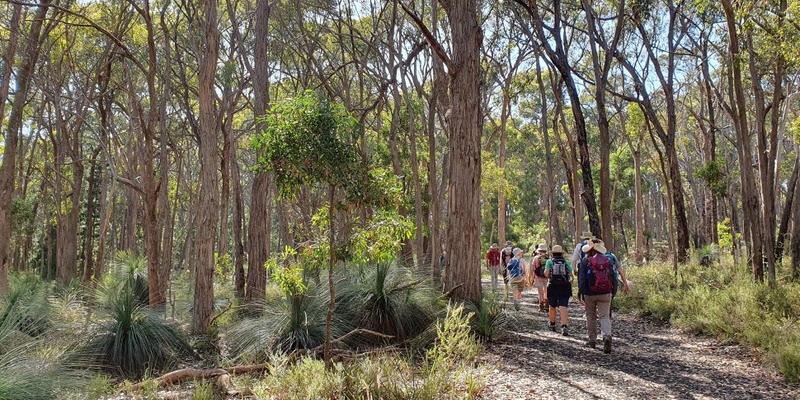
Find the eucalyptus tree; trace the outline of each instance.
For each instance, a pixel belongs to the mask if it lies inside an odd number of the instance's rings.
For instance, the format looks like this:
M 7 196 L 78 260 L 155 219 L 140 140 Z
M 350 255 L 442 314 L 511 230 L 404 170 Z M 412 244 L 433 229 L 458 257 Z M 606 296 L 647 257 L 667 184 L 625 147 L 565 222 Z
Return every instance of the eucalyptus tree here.
M 497 196 L 497 222 L 498 242 L 506 242 L 507 212 L 505 191 L 510 185 L 505 184 L 505 170 L 507 155 L 507 129 L 512 113 L 513 102 L 528 83 L 518 78 L 520 69 L 531 69 L 529 64 L 534 55 L 533 43 L 510 17 L 507 3 L 498 2 L 489 12 L 483 25 L 486 30 L 482 51 L 486 64 L 487 83 L 485 108 L 486 118 L 493 128 L 485 146 L 487 150 L 492 148 L 497 137 L 497 143 L 499 176 L 487 178 L 499 182 Z M 490 102 L 490 97 L 499 99 L 499 123 L 496 119 L 497 112 L 489 106 L 498 102 Z M 544 176 L 542 182 L 549 182 Z
M 4 145 L 2 166 L 0 166 L 0 291 L 5 291 L 8 285 L 8 276 L 11 229 L 12 207 L 15 191 L 15 184 L 19 138 L 23 124 L 28 93 L 39 56 L 43 38 L 47 36 L 48 31 L 54 27 L 52 22 L 46 24 L 46 17 L 48 13 L 50 0 L 42 0 L 30 25 L 20 67 L 16 74 L 16 90 L 8 120 Z M 3 80 L 10 80 L 10 75 L 3 75 Z M 6 53 L 6 63 L 11 60 Z
M 266 277 L 265 264 L 269 258 L 271 222 L 272 218 L 270 201 L 272 188 L 272 176 L 267 172 L 258 171 L 253 178 L 249 224 L 248 229 L 248 270 L 245 296 L 247 303 L 253 303 L 262 299 L 266 285 Z M 269 50 L 270 46 L 269 23 L 271 8 L 268 0 L 259 0 L 256 4 L 254 19 L 254 32 L 256 37 L 253 64 L 253 115 L 256 120 L 255 126 L 258 134 L 268 128 L 266 121 L 266 114 L 270 106 L 270 93 Z
M 211 315 L 213 307 L 213 279 L 215 268 L 214 254 L 216 233 L 219 222 L 219 179 L 217 163 L 219 138 L 219 122 L 216 117 L 214 85 L 219 52 L 219 40 L 217 0 L 205 0 L 203 4 L 203 19 L 199 22 L 203 35 L 203 52 L 199 54 L 198 95 L 199 119 L 200 194 L 198 209 L 198 221 L 196 238 L 197 244 L 197 251 L 192 331 L 199 334 L 205 334 L 211 323 Z
M 723 0 L 721 6 L 724 13 L 728 38 L 728 58 L 730 65 L 729 85 L 733 87 L 730 104 L 726 108 L 733 119 L 737 139 L 737 148 L 742 166 L 742 199 L 745 210 L 745 229 L 748 235 L 754 279 L 764 281 L 763 264 L 767 264 L 769 285 L 775 285 L 775 236 L 776 220 L 775 205 L 777 190 L 779 157 L 781 153 L 778 145 L 783 139 L 779 137 L 781 121 L 782 102 L 787 100 L 785 93 L 788 61 L 797 57 L 785 52 L 783 44 L 788 38 L 797 35 L 798 27 L 787 19 L 788 3 L 784 1 L 767 2 L 757 7 L 752 4 Z M 753 135 L 755 140 L 755 153 L 758 170 L 758 176 L 747 166 L 754 155 L 752 145 Z M 746 95 L 745 86 L 749 81 L 751 96 Z M 750 29 L 755 24 L 763 29 Z M 746 78 L 744 72 L 750 72 Z
M 573 23 L 566 20 L 562 2 L 558 0 L 546 6 L 533 2 L 525 2 L 521 0 L 516 0 L 517 4 L 524 10 L 529 22 L 523 16 L 517 17 L 523 23 L 529 23 L 540 47 L 544 52 L 550 62 L 558 71 L 569 96 L 576 137 L 580 155 L 580 164 L 582 175 L 582 183 L 581 198 L 585 204 L 591 230 L 594 236 L 603 237 L 602 227 L 597 208 L 595 190 L 588 144 L 588 137 L 586 125 L 586 119 L 574 75 L 574 60 L 570 60 L 571 53 L 568 46 L 574 32 L 567 27 Z M 550 26 L 544 21 L 551 21 Z
M 688 260 L 689 238 L 688 222 L 686 216 L 683 184 L 676 146 L 677 124 L 676 101 L 676 76 L 681 55 L 679 51 L 680 45 L 685 39 L 686 33 L 678 28 L 679 11 L 684 4 L 668 0 L 666 4 L 654 3 L 646 3 L 638 4 L 627 13 L 625 23 L 632 28 L 634 33 L 627 36 L 622 43 L 628 51 L 614 51 L 609 43 L 599 37 L 595 38 L 598 44 L 607 52 L 611 52 L 633 81 L 633 93 L 619 93 L 624 99 L 641 105 L 656 135 L 664 148 L 677 238 L 676 255 L 679 262 Z M 653 92 L 658 91 L 657 99 L 663 101 L 663 105 L 655 102 Z M 640 59 L 637 49 L 641 49 L 645 56 Z M 667 114 L 662 117 L 660 111 L 662 106 Z M 657 83 L 655 88 L 648 84 L 651 80 Z M 620 15 L 624 8 L 619 5 Z M 666 118 L 666 126 L 662 123 Z
M 581 4 L 586 20 L 586 24 L 593 76 L 594 96 L 598 120 L 597 125 L 600 135 L 599 147 L 600 159 L 600 204 L 602 229 L 605 234 L 605 242 L 610 251 L 614 251 L 615 243 L 611 234 L 612 218 L 610 166 L 609 157 L 611 149 L 611 142 L 606 95 L 609 78 L 613 64 L 613 55 L 616 51 L 622 35 L 624 24 L 623 16 L 625 0 L 617 1 L 618 7 L 615 11 L 609 4 L 591 2 L 587 0 L 582 0 Z M 606 37 L 606 27 L 613 30 L 610 39 Z M 602 53 L 599 48 L 598 42 L 606 43 Z

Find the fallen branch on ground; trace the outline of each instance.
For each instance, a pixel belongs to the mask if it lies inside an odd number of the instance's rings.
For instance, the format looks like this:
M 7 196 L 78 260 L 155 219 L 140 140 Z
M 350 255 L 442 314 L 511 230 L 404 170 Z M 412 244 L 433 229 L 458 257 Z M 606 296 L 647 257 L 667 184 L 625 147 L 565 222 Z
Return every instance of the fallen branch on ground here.
M 159 377 L 148 380 L 132 385 L 131 389 L 135 391 L 142 390 L 145 383 L 156 381 L 159 386 L 179 383 L 187 380 L 204 379 L 209 379 L 219 377 L 225 375 L 233 375 L 257 372 L 261 372 L 269 369 L 269 364 L 255 364 L 253 365 L 248 365 L 225 368 L 200 369 L 192 368 L 185 368 L 167 373 Z

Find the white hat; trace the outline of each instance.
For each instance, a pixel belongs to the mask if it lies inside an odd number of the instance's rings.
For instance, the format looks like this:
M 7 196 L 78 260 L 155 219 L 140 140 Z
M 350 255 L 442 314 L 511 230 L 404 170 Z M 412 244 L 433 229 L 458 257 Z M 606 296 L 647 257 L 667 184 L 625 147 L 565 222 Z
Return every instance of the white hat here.
M 520 248 L 514 248 L 512 252 L 515 257 L 519 255 L 522 251 Z

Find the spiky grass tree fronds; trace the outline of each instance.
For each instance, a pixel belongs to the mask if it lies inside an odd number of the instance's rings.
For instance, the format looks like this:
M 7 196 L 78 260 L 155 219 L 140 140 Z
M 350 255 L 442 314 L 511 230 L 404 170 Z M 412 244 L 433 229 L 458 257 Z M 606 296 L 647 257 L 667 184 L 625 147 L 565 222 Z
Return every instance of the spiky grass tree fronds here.
M 508 315 L 505 311 L 504 302 L 504 296 L 496 293 L 485 293 L 479 303 L 467 302 L 466 307 L 467 311 L 471 313 L 470 324 L 473 334 L 482 342 L 488 342 L 501 336 L 505 332 L 508 321 Z
M 120 292 L 116 293 L 105 293 L 103 297 L 107 302 L 103 310 L 104 321 L 97 325 L 90 339 L 77 352 L 78 357 L 90 365 L 114 372 L 127 377 L 138 378 L 147 370 L 160 370 L 176 363 L 179 357 L 190 353 L 191 349 L 184 335 L 176 325 L 146 308 L 142 303 L 136 288 L 135 269 L 131 268 Z
M 343 319 L 352 322 L 356 327 L 369 329 L 384 334 L 394 336 L 396 342 L 402 342 L 422 332 L 430 325 L 439 309 L 436 295 L 426 280 L 415 277 L 412 271 L 396 262 L 351 268 L 349 274 L 358 271 L 363 271 L 362 275 L 348 276 L 341 280 L 341 285 L 337 290 L 339 294 L 337 301 L 338 311 Z
M 313 349 L 322 344 L 325 336 L 325 324 L 328 299 L 327 291 L 320 286 L 313 286 L 304 293 L 290 295 L 264 305 L 262 315 L 258 318 L 245 318 L 235 323 L 228 332 L 229 339 L 233 353 L 250 360 L 263 360 L 273 353 L 288 353 L 300 349 Z M 341 323 L 334 323 L 333 330 L 334 334 L 342 334 Z
M 43 334 L 31 336 L 27 330 L 46 333 L 47 321 L 46 314 L 42 318 L 32 317 L 30 305 L 23 302 L 33 299 L 17 300 L 11 304 L 4 304 L 3 319 L 0 323 L 0 400 L 11 399 L 51 399 L 59 397 L 55 394 L 77 388 L 83 381 L 82 373 L 67 369 L 59 361 L 64 359 L 62 352 Z M 20 282 L 14 277 L 10 286 L 9 295 L 19 291 Z M 28 278 L 24 278 L 23 286 L 30 288 Z M 47 303 L 46 295 L 40 301 Z M 42 289 L 38 288 L 32 292 L 37 293 Z
M 16 273 L 11 275 L 8 290 L 0 299 L 0 324 L 8 329 L 16 329 L 32 336 L 38 336 L 44 333 L 51 325 L 49 319 L 51 309 L 48 301 L 50 293 L 50 287 L 35 275 L 27 273 Z

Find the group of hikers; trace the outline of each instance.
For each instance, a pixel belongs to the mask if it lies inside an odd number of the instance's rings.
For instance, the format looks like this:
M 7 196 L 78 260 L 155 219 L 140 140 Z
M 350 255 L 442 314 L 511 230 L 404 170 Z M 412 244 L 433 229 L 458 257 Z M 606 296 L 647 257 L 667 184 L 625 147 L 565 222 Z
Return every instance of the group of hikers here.
M 549 330 L 557 332 L 556 316 L 560 317 L 560 333 L 565 336 L 569 335 L 568 310 L 569 301 L 573 294 L 573 280 L 577 276 L 578 298 L 586 313 L 588 336 L 587 346 L 593 348 L 597 346 L 597 325 L 599 321 L 603 349 L 604 353 L 610 353 L 612 345 L 611 302 L 621 284 L 622 290 L 627 294 L 629 287 L 623 268 L 616 255 L 608 251 L 603 241 L 589 233 L 584 233 L 574 248 L 570 261 L 565 258 L 565 252 L 561 245 L 554 245 L 550 250 L 546 244 L 539 244 L 530 263 L 524 258 L 524 251 L 507 240 L 502 250 L 494 242 L 486 255 L 486 266 L 490 273 L 493 290 L 497 290 L 500 277 L 502 277 L 507 298 L 510 288 L 513 292 L 513 301 L 518 308 L 524 288 L 532 286 L 537 290 L 539 312 L 549 312 Z

